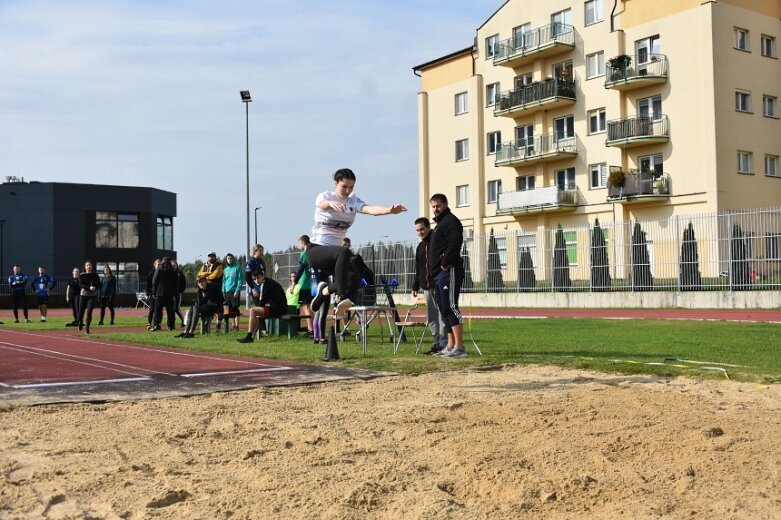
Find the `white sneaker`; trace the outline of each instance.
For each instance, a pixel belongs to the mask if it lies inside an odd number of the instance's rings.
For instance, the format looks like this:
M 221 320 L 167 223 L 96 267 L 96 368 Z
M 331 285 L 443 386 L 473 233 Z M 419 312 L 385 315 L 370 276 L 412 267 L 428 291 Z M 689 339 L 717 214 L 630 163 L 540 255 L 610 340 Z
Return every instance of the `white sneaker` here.
M 454 347 L 446 354 L 442 357 L 453 358 L 464 358 L 468 356 L 466 352 L 464 347 Z
M 346 316 L 348 311 L 354 304 L 349 298 L 342 299 L 337 305 L 335 312 L 336 317 L 341 318 Z

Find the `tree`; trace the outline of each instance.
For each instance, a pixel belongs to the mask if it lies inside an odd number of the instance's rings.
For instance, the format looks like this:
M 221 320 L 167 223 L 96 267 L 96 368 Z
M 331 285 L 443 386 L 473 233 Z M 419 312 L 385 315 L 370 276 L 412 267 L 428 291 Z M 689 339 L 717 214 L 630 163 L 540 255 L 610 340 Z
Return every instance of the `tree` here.
M 680 291 L 687 291 L 700 290 L 702 283 L 701 274 L 699 268 L 699 263 L 698 246 L 693 228 L 693 224 L 689 222 L 688 227 L 684 230 L 681 248 L 680 273 Z
M 555 236 L 553 266 L 553 290 L 564 292 L 570 290 L 572 284 L 569 269 L 569 261 L 567 255 L 566 243 L 563 230 L 559 223 Z
M 472 278 L 471 272 L 470 261 L 470 254 L 467 248 L 466 239 L 463 243 L 461 255 L 462 257 L 465 274 L 461 289 L 464 290 L 474 290 L 474 282 Z
M 534 291 L 536 288 L 536 277 L 534 269 L 532 257 L 529 248 L 525 247 L 521 249 L 518 268 L 518 286 L 519 290 L 526 292 Z
M 733 228 L 731 243 L 731 267 L 730 271 L 732 290 L 745 290 L 750 288 L 750 266 L 748 261 L 744 235 L 741 227 L 736 224 Z
M 611 287 L 611 279 L 609 271 L 609 262 L 606 239 L 597 217 L 592 232 L 592 236 L 590 257 L 591 263 L 591 291 L 609 291 Z
M 650 266 L 650 256 L 648 251 L 646 234 L 642 229 L 639 222 L 635 222 L 632 238 L 631 271 L 631 283 L 633 291 L 648 291 L 653 289 L 654 282 Z
M 493 228 L 491 228 L 489 236 L 486 267 L 486 292 L 502 292 L 504 285 L 501 269 L 501 262 L 497 242 L 495 238 Z

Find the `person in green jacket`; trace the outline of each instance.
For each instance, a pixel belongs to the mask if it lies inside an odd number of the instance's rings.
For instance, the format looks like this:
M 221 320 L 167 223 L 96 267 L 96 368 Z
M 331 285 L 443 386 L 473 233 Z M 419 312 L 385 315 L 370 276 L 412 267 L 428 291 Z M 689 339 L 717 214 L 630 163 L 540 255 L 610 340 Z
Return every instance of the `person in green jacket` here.
M 306 320 L 306 324 L 309 337 L 314 335 L 310 306 L 312 300 L 311 281 L 311 275 L 310 268 L 307 257 L 307 248 L 310 243 L 310 237 L 307 235 L 302 235 L 299 239 L 299 246 L 301 250 L 299 257 L 299 267 L 292 280 L 300 287 L 298 301 L 300 314 L 310 316 Z
M 240 295 L 243 284 L 243 280 L 244 272 L 237 263 L 234 256 L 229 252 L 225 257 L 226 262 L 223 269 L 222 287 L 225 303 L 228 308 L 228 313 L 232 316 L 233 324 L 233 332 L 239 331 L 240 301 Z M 228 332 L 228 319 L 226 315 L 226 332 Z

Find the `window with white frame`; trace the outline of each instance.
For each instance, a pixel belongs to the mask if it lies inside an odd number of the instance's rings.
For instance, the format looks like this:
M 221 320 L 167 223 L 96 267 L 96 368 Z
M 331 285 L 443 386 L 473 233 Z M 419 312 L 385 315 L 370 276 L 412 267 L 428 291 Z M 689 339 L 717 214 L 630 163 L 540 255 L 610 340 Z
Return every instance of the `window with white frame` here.
M 455 144 L 456 152 L 456 161 L 464 161 L 469 158 L 468 149 L 468 139 L 463 139 L 461 140 L 457 140 Z
M 779 168 L 778 170 L 779 162 L 779 156 L 771 155 L 765 155 L 765 175 L 771 177 L 779 177 Z
M 496 244 L 499 257 L 500 265 L 503 269 L 507 267 L 507 241 L 506 237 L 500 237 L 496 236 L 495 239 Z
M 495 34 L 490 36 L 485 39 L 485 47 L 486 59 L 491 59 L 495 56 L 499 42 L 499 34 Z
M 455 115 L 459 115 L 462 114 L 467 113 L 468 109 L 468 92 L 462 92 L 455 95 Z
M 501 145 L 501 133 L 502 132 L 498 131 L 487 133 L 486 140 L 486 147 L 488 155 L 496 154 L 499 149 Z
M 777 57 L 776 50 L 776 38 L 771 36 L 766 35 L 762 35 L 761 40 L 761 50 L 762 56 L 775 58 Z
M 563 233 L 564 237 L 567 258 L 570 266 L 577 265 L 578 261 L 577 248 L 577 231 L 566 231 Z M 555 247 L 555 240 L 554 242 L 554 249 Z
M 567 60 L 567 61 L 555 64 L 552 67 L 552 76 L 555 78 L 562 78 L 568 80 L 573 80 L 573 60 Z
M 664 172 L 663 167 L 663 154 L 652 154 L 654 155 L 640 156 L 638 157 L 638 161 L 637 163 L 641 172 L 651 172 L 656 174 L 660 174 Z
M 607 163 L 600 163 L 598 164 L 593 164 L 589 166 L 590 178 L 590 189 L 596 189 L 603 188 L 607 187 Z
M 653 120 L 660 120 L 662 117 L 662 97 L 658 95 L 651 97 L 638 100 L 638 116 L 642 118 L 647 118 Z
M 519 152 L 527 156 L 534 155 L 534 125 L 523 125 L 515 128 L 515 143 Z
M 554 133 L 554 137 L 557 142 L 565 139 L 574 138 L 574 115 L 553 119 Z
M 514 87 L 516 90 L 521 88 L 532 83 L 533 77 L 532 73 L 527 73 L 518 75 L 514 79 Z
M 532 40 L 531 23 L 527 23 L 513 28 L 513 45 L 515 49 L 523 49 L 531 46 Z
M 743 173 L 748 174 L 752 173 L 752 153 L 744 151 L 737 151 L 737 169 L 738 173 Z
M 604 52 L 600 51 L 586 56 L 587 78 L 588 79 L 605 75 Z
M 589 130 L 589 134 L 595 134 L 602 133 L 606 131 L 606 113 L 605 108 L 602 108 L 589 111 L 587 115 L 588 119 Z
M 750 92 L 740 90 L 736 90 L 735 95 L 735 110 L 741 112 L 751 112 L 751 96 Z
M 765 238 L 765 257 L 770 260 L 777 260 L 781 259 L 781 252 L 779 248 L 779 238 L 781 238 L 781 233 L 770 232 Z
M 767 117 L 778 117 L 777 104 L 777 98 L 774 96 L 763 95 L 763 115 Z
M 487 203 L 498 203 L 498 197 L 501 192 L 501 180 L 492 180 L 487 182 Z
M 522 176 L 516 178 L 516 187 L 517 191 L 529 191 L 535 189 L 535 176 Z
M 589 0 L 585 2 L 585 25 L 590 25 L 601 21 L 604 19 L 603 14 L 603 9 L 602 0 Z
M 647 37 L 636 41 L 635 44 L 636 58 L 638 66 L 638 73 L 646 69 L 640 65 L 646 64 L 652 61 L 652 58 L 657 57 L 661 52 L 659 35 Z
M 486 86 L 486 106 L 494 106 L 498 101 L 500 94 L 500 82 L 496 82 L 490 84 Z
M 745 29 L 734 27 L 735 39 L 735 48 L 739 50 L 746 51 L 750 51 L 749 31 Z
M 572 21 L 572 15 L 571 8 L 551 14 L 551 33 L 553 37 L 571 31 Z
M 536 235 L 532 234 L 531 235 L 523 234 L 519 232 L 516 239 L 518 256 L 520 260 L 520 256 L 524 251 L 528 251 L 532 261 L 532 267 L 536 266 Z
M 555 171 L 556 179 L 556 184 L 559 190 L 574 190 L 576 186 L 575 181 L 575 167 Z
M 469 206 L 469 185 L 460 185 L 456 187 L 456 206 L 458 207 Z

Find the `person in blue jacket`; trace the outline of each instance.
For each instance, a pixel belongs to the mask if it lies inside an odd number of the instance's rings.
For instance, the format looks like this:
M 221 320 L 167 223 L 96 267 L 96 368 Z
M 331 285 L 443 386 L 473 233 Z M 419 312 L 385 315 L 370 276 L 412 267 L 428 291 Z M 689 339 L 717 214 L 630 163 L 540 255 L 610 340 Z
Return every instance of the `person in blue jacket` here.
M 54 289 L 56 283 L 54 278 L 48 275 L 44 266 L 38 266 L 38 276 L 33 279 L 32 284 L 37 296 L 37 303 L 40 313 L 40 322 L 46 322 L 47 318 L 47 312 L 49 292 L 50 290 Z
M 20 306 L 22 307 L 25 320 L 26 323 L 30 323 L 28 312 L 28 307 L 26 295 L 26 288 L 28 280 L 27 276 L 21 272 L 21 267 L 18 265 L 14 265 L 12 273 L 8 278 L 8 282 L 11 290 L 14 316 L 14 322 L 19 323 L 18 311 Z

